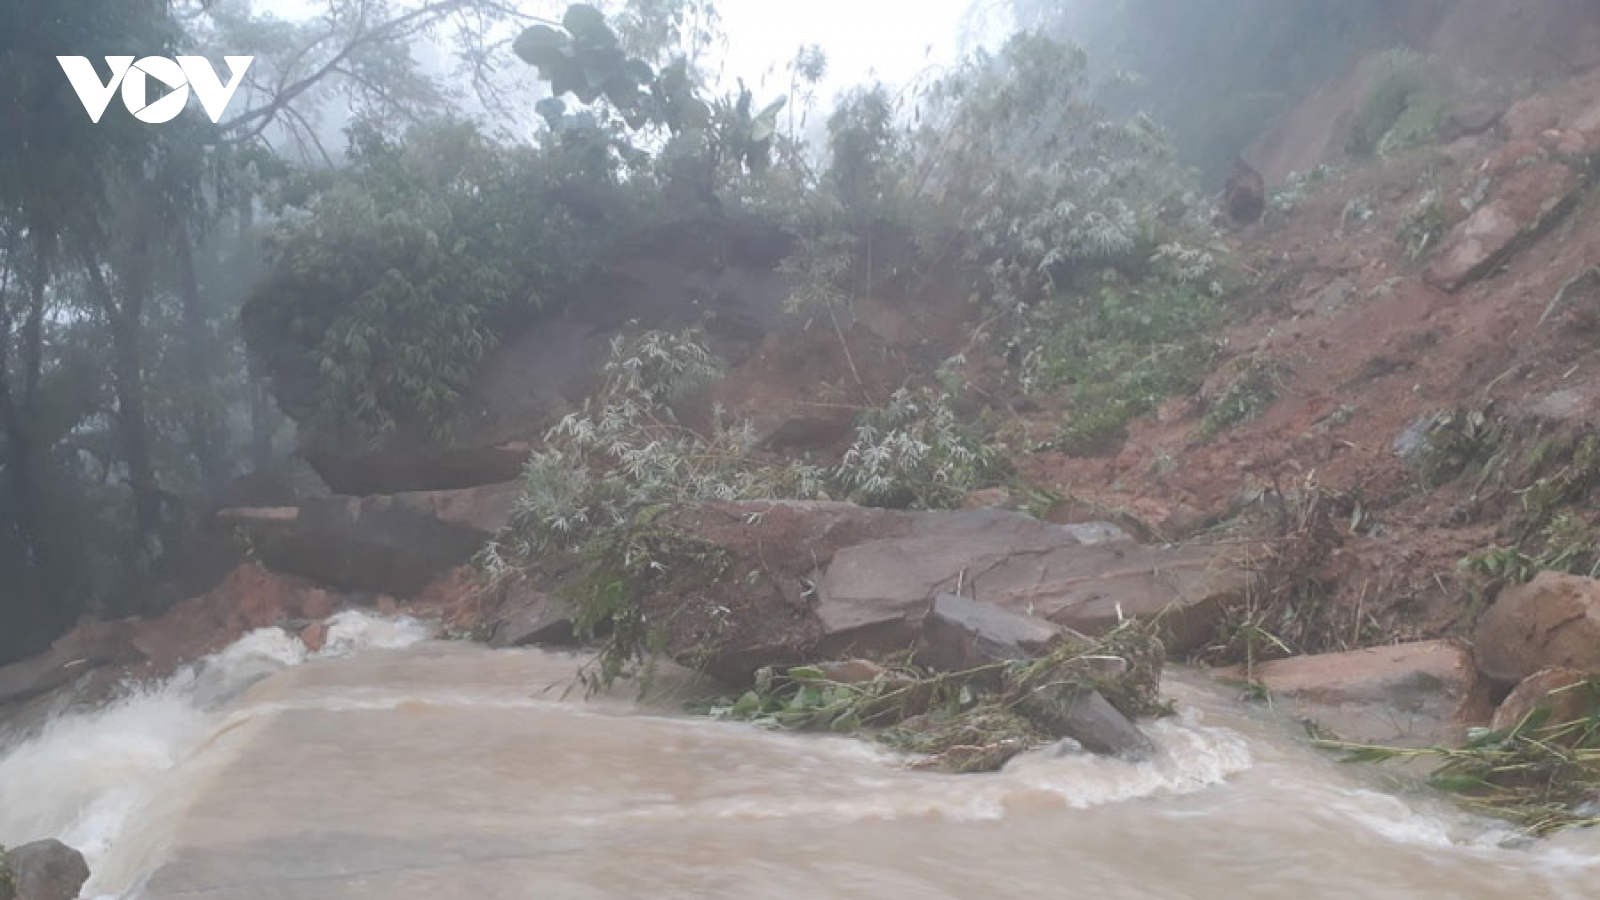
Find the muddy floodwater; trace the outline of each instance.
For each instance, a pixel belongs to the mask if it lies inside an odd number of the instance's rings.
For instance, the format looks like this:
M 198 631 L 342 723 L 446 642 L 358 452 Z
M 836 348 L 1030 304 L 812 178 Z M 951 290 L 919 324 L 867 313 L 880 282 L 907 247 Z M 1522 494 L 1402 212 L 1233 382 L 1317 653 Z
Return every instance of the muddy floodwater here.
M 1000 774 L 958 777 L 905 772 L 895 756 L 854 740 L 777 734 L 675 715 L 668 709 L 563 695 L 579 661 L 569 656 L 432 642 L 407 624 L 353 617 L 337 625 L 330 649 L 314 659 L 282 632 L 258 632 L 194 670 L 93 713 L 67 715 L 6 743 L 0 754 L 0 843 L 53 835 L 85 850 L 94 872 L 84 896 L 165 900 L 402 900 L 414 898 L 932 898 L 1415 898 L 1592 897 L 1600 869 L 1600 834 L 1577 832 L 1531 846 L 1505 847 L 1507 832 L 1421 795 L 1389 790 L 1370 773 L 1341 767 L 1304 746 L 1288 727 L 1179 671 L 1168 683 L 1184 714 L 1149 728 L 1162 750 L 1155 761 L 1137 764 L 1078 756 L 1021 758 Z

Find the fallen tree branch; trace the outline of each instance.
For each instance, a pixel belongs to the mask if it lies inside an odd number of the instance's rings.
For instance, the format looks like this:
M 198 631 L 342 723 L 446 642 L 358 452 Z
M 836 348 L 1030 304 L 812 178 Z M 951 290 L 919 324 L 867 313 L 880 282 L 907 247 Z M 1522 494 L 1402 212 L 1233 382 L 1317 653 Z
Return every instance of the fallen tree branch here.
M 1576 288 L 1587 284 L 1592 287 L 1600 287 L 1600 265 L 1593 265 L 1566 281 L 1557 292 L 1545 309 L 1538 322 L 1538 326 L 1543 326 L 1565 300 L 1569 292 Z

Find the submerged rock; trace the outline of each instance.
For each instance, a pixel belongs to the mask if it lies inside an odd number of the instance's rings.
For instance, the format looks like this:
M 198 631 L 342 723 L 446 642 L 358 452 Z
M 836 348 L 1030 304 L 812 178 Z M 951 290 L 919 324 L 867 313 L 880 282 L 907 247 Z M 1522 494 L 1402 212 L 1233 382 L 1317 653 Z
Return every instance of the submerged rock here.
M 939 596 L 923 624 L 923 645 L 918 659 L 940 671 L 962 672 L 999 663 L 1022 662 L 1050 652 L 1034 669 L 1010 670 L 985 681 L 1016 702 L 1010 705 L 1044 735 L 1054 739 L 1068 738 L 1092 753 L 1135 759 L 1149 758 L 1155 751 L 1154 745 L 1123 711 L 1112 705 L 1095 686 L 1102 682 L 1131 697 L 1140 690 L 1124 683 L 1131 679 L 1150 678 L 1149 692 L 1157 692 L 1162 655 L 1158 641 L 1149 638 L 1155 671 L 1145 672 L 1135 660 L 1115 654 L 1116 647 L 1104 646 L 1043 621 L 954 595 Z M 1053 648 L 1066 639 L 1073 642 L 1058 652 Z
M 28 844 L 6 852 L 3 858 L 4 866 L 10 871 L 14 884 L 14 900 L 75 900 L 90 876 L 90 870 L 82 854 L 56 840 L 51 839 Z M 0 900 L 4 900 L 5 883 L 0 880 Z
M 1132 760 L 1143 760 L 1155 755 L 1155 745 L 1137 726 L 1107 701 L 1097 690 L 1085 690 L 1075 685 L 1050 685 L 1029 693 L 1019 705 L 1025 715 L 1054 737 L 1072 739 L 1090 753 L 1115 756 Z
M 1268 690 L 1275 706 L 1352 742 L 1402 746 L 1425 746 L 1454 742 L 1468 722 L 1485 718 L 1487 703 L 1469 652 L 1446 642 L 1430 641 L 1271 661 L 1255 667 L 1254 679 Z M 1222 678 L 1243 679 L 1245 672 L 1236 667 L 1213 673 Z

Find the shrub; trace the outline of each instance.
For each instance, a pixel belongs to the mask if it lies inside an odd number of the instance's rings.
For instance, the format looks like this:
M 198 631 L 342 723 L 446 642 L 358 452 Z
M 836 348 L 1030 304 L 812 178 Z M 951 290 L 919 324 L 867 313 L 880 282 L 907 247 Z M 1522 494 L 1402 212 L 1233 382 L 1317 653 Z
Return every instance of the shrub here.
M 998 470 L 998 454 L 982 435 L 958 422 L 948 392 L 927 387 L 916 391 L 904 388 L 895 392 L 887 406 L 866 412 L 857 430 L 857 438 L 834 472 L 842 493 L 863 504 L 896 508 L 938 508 L 959 506 L 968 492 L 991 484 Z
M 1205 336 L 1220 315 L 1216 299 L 1209 291 L 1163 281 L 1137 285 L 1111 277 L 1095 293 L 1078 298 L 1054 298 L 1035 312 L 1038 323 L 1024 339 L 1034 342 L 1023 364 L 1023 386 L 1034 393 L 1068 386 L 1071 407 L 1058 441 L 1068 453 L 1096 453 L 1125 438 L 1128 421 L 1152 410 L 1166 397 L 1196 389 L 1215 348 Z
M 1353 119 L 1346 150 L 1354 155 L 1388 154 L 1421 144 L 1432 137 L 1447 111 L 1446 100 L 1428 84 L 1426 58 L 1404 47 L 1385 52 L 1378 61 L 1378 75 L 1373 87 Z
M 700 434 L 681 425 L 674 406 L 704 388 L 722 369 L 694 331 L 678 334 L 650 331 L 632 338 L 616 337 L 604 369 L 605 383 L 585 404 L 584 410 L 567 415 L 547 434 L 545 447 L 531 455 L 524 468 L 522 494 L 512 516 L 512 527 L 493 550 L 495 556 L 524 561 L 543 551 L 581 545 L 596 533 L 628 523 L 639 510 L 657 504 L 787 497 L 810 498 L 824 495 L 825 471 L 802 463 L 775 464 L 754 455 L 755 436 L 747 423 L 727 423 L 718 411 L 711 434 Z
M 500 147 L 463 122 L 444 122 L 415 128 L 401 145 L 362 125 L 352 131 L 352 168 L 335 174 L 303 176 L 269 242 L 273 268 L 242 311 L 242 322 L 250 349 L 266 362 L 284 409 L 327 439 L 377 439 L 404 425 L 422 425 L 440 437 L 455 402 L 494 337 L 490 323 L 508 316 L 525 318 L 551 303 L 600 247 L 595 220 L 581 221 L 557 197 L 583 194 L 596 201 L 610 200 L 617 190 L 607 164 L 586 163 L 559 141 L 544 152 Z

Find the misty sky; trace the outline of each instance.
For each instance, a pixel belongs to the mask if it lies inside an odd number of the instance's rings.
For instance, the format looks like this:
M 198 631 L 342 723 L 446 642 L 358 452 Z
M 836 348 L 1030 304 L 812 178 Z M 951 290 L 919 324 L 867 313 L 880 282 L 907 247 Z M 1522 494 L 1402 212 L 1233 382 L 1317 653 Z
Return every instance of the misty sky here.
M 757 81 L 769 66 L 776 64 L 781 70 L 765 87 L 774 92 L 787 88 L 781 68 L 802 44 L 819 44 L 827 51 L 830 66 L 822 97 L 829 98 L 839 90 L 877 78 L 892 84 L 904 84 L 932 63 L 948 63 L 957 53 L 960 24 L 969 0 L 729 0 L 718 3 L 729 40 L 729 71 Z
M 963 15 L 970 0 L 718 0 L 717 5 L 728 40 L 724 77 L 730 87 L 738 76 L 765 95 L 787 90 L 787 79 L 781 70 L 801 45 L 820 44 L 828 53 L 830 70 L 818 98 L 826 103 L 840 90 L 877 78 L 901 86 L 933 63 L 947 63 L 956 56 Z M 315 0 L 258 0 L 257 8 L 295 19 L 317 8 Z M 524 0 L 523 8 L 558 19 L 567 4 L 561 0 Z

